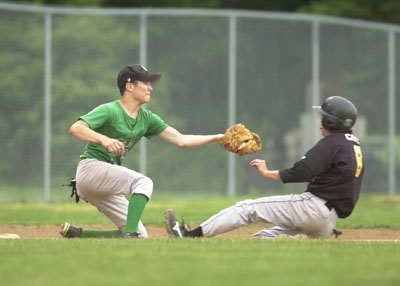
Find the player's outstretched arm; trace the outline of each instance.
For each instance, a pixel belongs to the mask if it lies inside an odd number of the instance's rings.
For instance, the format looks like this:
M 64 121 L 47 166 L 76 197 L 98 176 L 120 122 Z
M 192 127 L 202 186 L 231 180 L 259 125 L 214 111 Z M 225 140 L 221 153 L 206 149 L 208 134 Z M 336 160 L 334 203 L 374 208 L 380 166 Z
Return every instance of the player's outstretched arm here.
M 205 145 L 219 140 L 224 134 L 204 135 L 189 135 L 181 134 L 179 131 L 172 127 L 168 127 L 163 131 L 159 135 L 162 139 L 170 143 L 178 146 L 184 149 L 189 148 L 193 148 Z
M 249 165 L 251 167 L 255 167 L 262 176 L 272 179 L 282 181 L 278 170 L 269 170 L 268 168 L 265 160 L 256 159 L 252 161 L 251 161 Z
M 123 143 L 116 139 L 113 139 L 99 133 L 91 129 L 88 123 L 83 120 L 79 120 L 73 124 L 69 129 L 69 133 L 78 139 L 82 141 L 96 143 L 103 145 L 110 152 L 116 156 L 125 151 Z

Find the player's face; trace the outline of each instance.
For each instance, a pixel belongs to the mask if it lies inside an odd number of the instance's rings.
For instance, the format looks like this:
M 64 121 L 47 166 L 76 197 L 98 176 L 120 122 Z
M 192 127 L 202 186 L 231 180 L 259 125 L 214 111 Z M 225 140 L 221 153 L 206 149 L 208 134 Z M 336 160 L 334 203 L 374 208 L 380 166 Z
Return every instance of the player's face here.
M 320 126 L 321 134 L 324 138 L 325 137 L 330 134 L 323 126 L 322 123 Z
M 142 103 L 146 103 L 150 102 L 150 96 L 151 92 L 153 89 L 150 82 L 144 82 L 138 81 L 137 85 L 133 87 L 133 95 L 135 99 Z
M 325 137 L 331 134 L 331 132 L 326 129 L 325 128 L 322 124 L 323 114 L 321 117 L 321 121 L 320 128 L 321 134 L 324 138 Z

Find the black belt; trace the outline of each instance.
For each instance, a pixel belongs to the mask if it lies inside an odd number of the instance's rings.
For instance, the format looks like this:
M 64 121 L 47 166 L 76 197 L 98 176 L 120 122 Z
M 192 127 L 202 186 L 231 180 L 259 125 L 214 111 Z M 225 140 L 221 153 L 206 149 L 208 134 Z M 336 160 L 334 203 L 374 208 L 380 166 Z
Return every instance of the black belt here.
M 330 212 L 333 208 L 334 210 L 334 206 L 329 202 L 326 202 L 325 206 L 329 209 Z

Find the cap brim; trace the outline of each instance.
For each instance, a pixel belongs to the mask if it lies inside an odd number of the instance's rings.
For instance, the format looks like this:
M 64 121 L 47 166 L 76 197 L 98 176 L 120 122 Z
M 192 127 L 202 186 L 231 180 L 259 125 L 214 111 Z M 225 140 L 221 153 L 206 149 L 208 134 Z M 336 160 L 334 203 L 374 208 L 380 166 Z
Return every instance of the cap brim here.
M 312 106 L 313 109 L 317 112 L 326 116 L 329 116 L 329 114 L 328 114 L 323 110 L 322 110 L 321 106 Z
M 150 73 L 150 72 L 144 76 L 138 80 L 140 80 L 146 82 L 157 82 L 161 79 L 162 75 L 163 74 L 157 73 Z

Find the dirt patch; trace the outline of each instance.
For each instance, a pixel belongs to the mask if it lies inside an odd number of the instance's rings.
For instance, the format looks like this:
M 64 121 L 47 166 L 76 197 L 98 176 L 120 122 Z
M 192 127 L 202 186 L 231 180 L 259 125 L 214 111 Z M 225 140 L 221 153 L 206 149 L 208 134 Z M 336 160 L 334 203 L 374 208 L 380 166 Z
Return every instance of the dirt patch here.
M 337 229 L 344 233 L 338 237 L 338 240 L 381 240 L 400 241 L 400 229 L 376 228 L 378 229 Z M 62 238 L 59 234 L 60 226 L 52 225 L 31 226 L 13 225 L 0 225 L 0 234 L 5 233 L 12 233 L 17 234 L 22 238 Z M 265 227 L 266 226 L 254 225 L 255 226 L 242 227 L 236 230 L 222 234 L 216 237 L 235 238 L 249 238 L 256 232 Z M 164 227 L 149 225 L 146 228 L 150 238 L 167 238 L 168 236 Z M 107 226 L 83 225 L 82 228 L 97 229 L 116 229 L 111 225 Z M 333 236 L 329 239 L 335 239 Z

